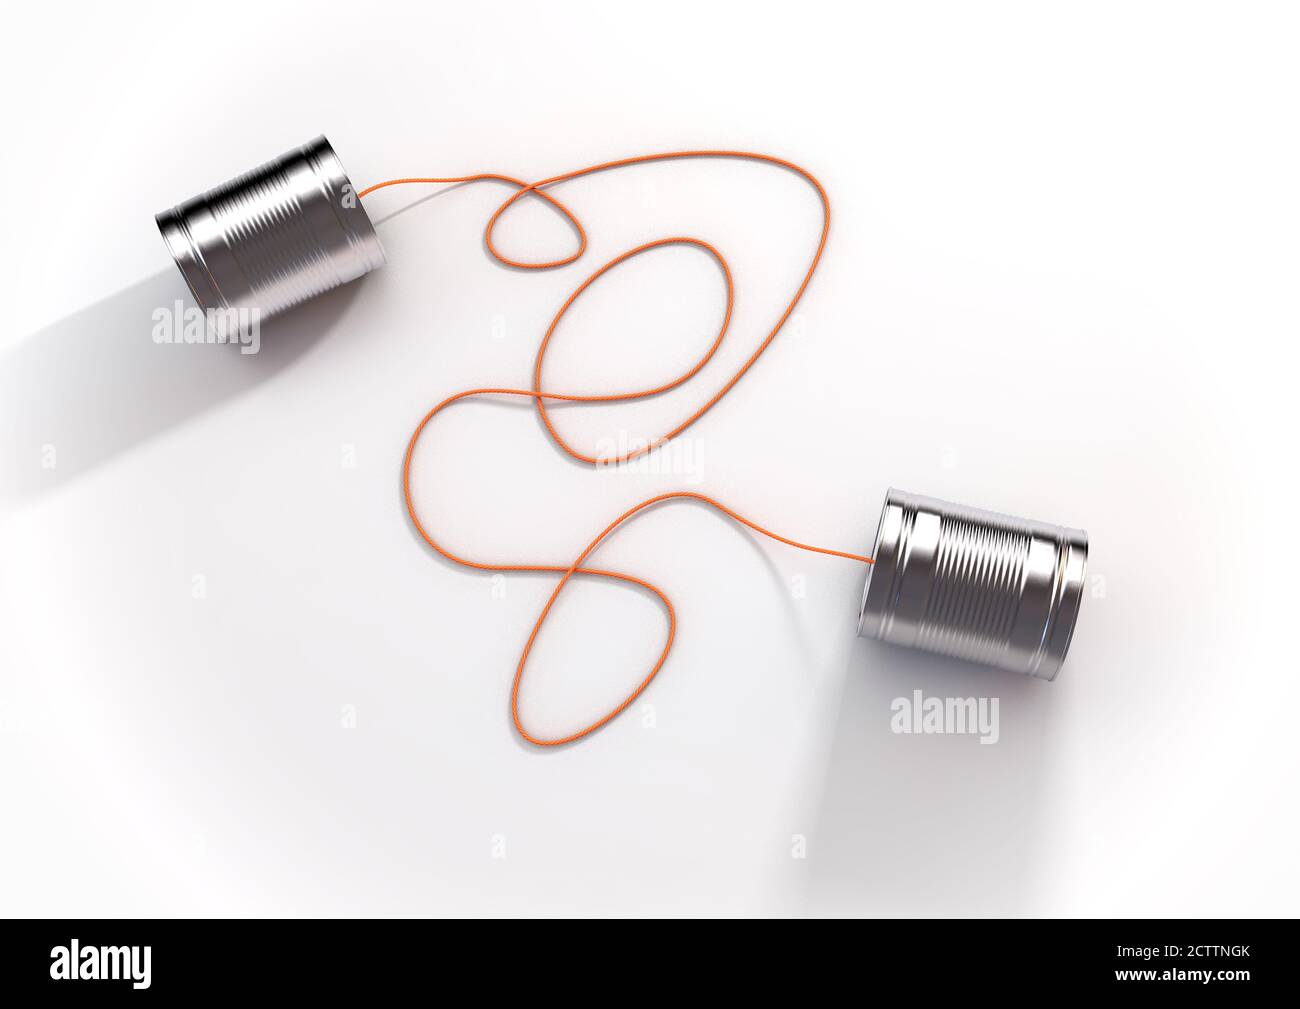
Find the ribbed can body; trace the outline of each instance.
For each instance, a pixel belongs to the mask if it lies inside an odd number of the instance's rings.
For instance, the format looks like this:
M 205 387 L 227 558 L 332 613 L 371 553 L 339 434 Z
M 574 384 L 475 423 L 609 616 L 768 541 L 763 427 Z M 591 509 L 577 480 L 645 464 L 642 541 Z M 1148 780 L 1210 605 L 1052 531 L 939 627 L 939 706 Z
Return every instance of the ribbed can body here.
M 322 136 L 259 167 L 156 216 L 159 229 L 196 300 L 202 309 L 252 312 L 263 319 L 383 266 L 385 257 L 373 227 L 329 142 Z
M 859 634 L 910 647 L 936 652 L 1041 678 L 1054 679 L 1068 652 L 1082 596 L 1089 539 L 1086 532 L 981 510 L 890 489 L 882 511 L 860 615 Z

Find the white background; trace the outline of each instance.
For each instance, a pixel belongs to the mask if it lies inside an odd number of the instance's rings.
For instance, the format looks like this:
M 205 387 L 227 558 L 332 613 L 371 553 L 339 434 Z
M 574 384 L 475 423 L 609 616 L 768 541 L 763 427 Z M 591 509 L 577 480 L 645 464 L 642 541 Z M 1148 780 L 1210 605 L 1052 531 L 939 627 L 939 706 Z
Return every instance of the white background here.
M 1300 235 L 1297 20 L 1284 4 L 313 4 L 24 7 L 12 13 L 1 71 L 7 173 L 0 560 L 0 911 L 21 915 L 446 914 L 887 914 L 1276 915 L 1300 912 L 1296 858 L 1295 351 Z M 535 178 L 612 157 L 682 147 L 745 147 L 790 157 L 821 175 L 835 210 L 829 253 L 794 323 L 732 395 L 688 434 L 674 473 L 591 473 L 560 455 L 525 406 L 470 405 L 441 418 L 417 460 L 421 509 L 448 542 L 477 558 L 568 563 L 606 521 L 638 499 L 681 486 L 707 491 L 785 534 L 840 549 L 868 551 L 883 494 L 891 486 L 1088 529 L 1091 579 L 1069 662 L 1050 685 L 854 639 L 861 567 L 759 541 L 700 506 L 664 507 L 631 526 L 597 557 L 663 586 L 680 613 L 677 648 L 641 703 L 600 734 L 563 751 L 535 751 L 512 734 L 506 705 L 516 657 L 552 579 L 483 576 L 444 564 L 417 540 L 399 503 L 399 459 L 413 425 L 435 400 L 470 384 L 528 384 L 537 340 L 571 287 L 630 245 L 678 232 L 714 241 L 737 274 L 737 317 L 720 357 L 679 393 L 637 406 L 555 412 L 579 446 L 619 432 L 652 436 L 715 390 L 776 317 L 809 255 L 819 219 L 812 192 L 784 172 L 738 163 L 682 163 L 603 175 L 557 191 L 587 222 L 592 248 L 582 263 L 543 275 L 503 270 L 484 255 L 480 227 L 506 191 L 487 184 L 437 196 L 408 187 L 367 197 L 390 259 L 383 271 L 265 328 L 261 355 L 152 343 L 150 312 L 184 293 L 153 224 L 153 214 L 324 131 L 359 185 L 396 175 L 497 170 Z M 596 392 L 677 374 L 711 339 L 722 306 L 718 273 L 699 252 L 656 253 L 609 277 L 567 320 L 546 367 L 548 388 Z M 525 685 L 525 715 L 543 732 L 582 725 L 637 682 L 659 647 L 665 619 L 646 595 L 587 583 L 562 599 Z M 1000 698 L 1000 740 L 891 734 L 889 702 L 914 691 Z M 571 235 L 542 209 L 527 206 L 502 226 L 501 242 L 523 257 L 564 251 Z

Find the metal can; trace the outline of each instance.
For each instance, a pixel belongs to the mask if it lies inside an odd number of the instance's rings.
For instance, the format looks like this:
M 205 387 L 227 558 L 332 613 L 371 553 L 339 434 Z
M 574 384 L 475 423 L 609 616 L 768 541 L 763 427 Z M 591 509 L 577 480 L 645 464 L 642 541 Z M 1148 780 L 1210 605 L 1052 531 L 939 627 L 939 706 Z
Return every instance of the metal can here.
M 1048 680 L 1058 674 L 1071 642 L 1083 591 L 1089 537 L 1084 531 L 999 514 L 890 489 L 882 511 L 860 613 L 858 635 L 952 656 Z
M 253 170 L 156 216 L 161 234 L 201 309 L 206 312 L 251 313 L 260 320 L 357 278 L 385 264 L 385 256 L 371 222 L 328 140 L 322 136 Z

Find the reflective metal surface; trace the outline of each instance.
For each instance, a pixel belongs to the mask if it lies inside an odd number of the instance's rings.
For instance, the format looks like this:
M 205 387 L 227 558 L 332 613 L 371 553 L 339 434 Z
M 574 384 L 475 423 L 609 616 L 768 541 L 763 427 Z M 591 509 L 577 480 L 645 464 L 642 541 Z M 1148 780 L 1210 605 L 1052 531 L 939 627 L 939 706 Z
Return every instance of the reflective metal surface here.
M 272 161 L 156 216 L 158 227 L 197 302 L 205 310 L 251 310 L 264 318 L 361 276 L 383 265 L 386 259 L 371 223 L 329 142 L 322 136 Z
M 1055 678 L 1068 651 L 1082 596 L 1088 541 L 1085 532 L 962 506 L 890 489 L 881 516 L 860 615 L 859 635 L 966 659 L 1049 680 Z

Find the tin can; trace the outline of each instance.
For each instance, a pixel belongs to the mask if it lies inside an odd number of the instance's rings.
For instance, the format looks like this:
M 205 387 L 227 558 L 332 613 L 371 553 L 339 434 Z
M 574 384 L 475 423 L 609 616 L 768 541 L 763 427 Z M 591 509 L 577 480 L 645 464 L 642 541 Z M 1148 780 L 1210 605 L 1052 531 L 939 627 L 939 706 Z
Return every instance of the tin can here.
M 890 489 L 882 511 L 860 612 L 859 635 L 952 656 L 1048 680 L 1058 674 L 1071 642 L 1083 591 L 1088 540 L 1084 531 L 990 512 Z
M 294 305 L 360 277 L 385 264 L 385 256 L 371 222 L 328 140 L 322 136 L 214 189 L 207 191 L 155 217 L 159 230 L 197 302 L 204 312 L 247 315 L 263 320 Z

